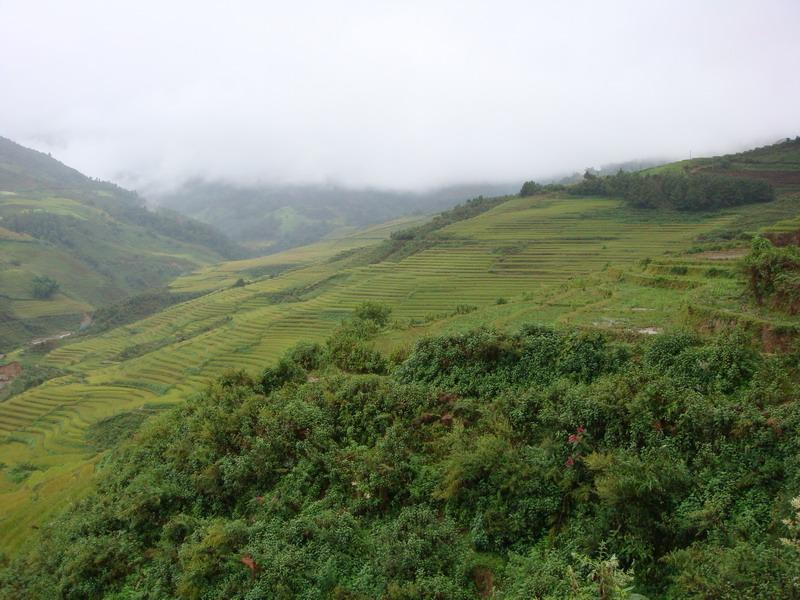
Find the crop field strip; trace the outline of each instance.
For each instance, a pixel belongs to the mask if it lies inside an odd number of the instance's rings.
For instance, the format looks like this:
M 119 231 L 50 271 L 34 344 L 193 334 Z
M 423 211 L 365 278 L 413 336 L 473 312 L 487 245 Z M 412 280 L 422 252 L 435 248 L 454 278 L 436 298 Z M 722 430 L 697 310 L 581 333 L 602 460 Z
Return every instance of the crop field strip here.
M 182 268 L 195 268 L 219 260 L 219 254 L 207 248 L 147 230 L 142 225 L 121 221 L 103 208 L 102 202 L 96 205 L 47 193 L 20 192 L 0 195 L 0 219 L 23 217 L 23 222 L 33 219 L 32 215 L 40 213 L 59 220 L 58 242 L 46 241 L 51 232 L 41 239 L 25 234 L 17 234 L 4 227 L 0 232 L 0 289 L 2 293 L 0 312 L 4 319 L 23 321 L 18 327 L 0 327 L 0 351 L 7 352 L 37 336 L 46 336 L 77 329 L 84 315 L 93 312 L 96 307 L 140 290 L 143 285 L 156 287 Z M 36 298 L 33 293 L 34 281 L 37 276 L 46 276 L 58 282 L 61 290 L 50 299 Z M 90 243 L 83 243 L 80 231 L 96 231 L 99 236 Z M 33 222 L 22 227 L 43 227 Z M 104 269 L 95 269 L 99 263 L 104 263 Z M 77 230 L 73 223 L 84 223 Z
M 417 336 L 462 332 L 477 326 L 492 326 L 507 330 L 515 330 L 524 324 L 543 323 L 587 327 L 595 329 L 612 328 L 617 331 L 639 336 L 643 330 L 660 331 L 667 327 L 684 325 L 684 308 L 689 305 L 730 317 L 734 314 L 744 322 L 751 318 L 754 322 L 779 323 L 780 316 L 741 313 L 741 298 L 742 282 L 737 260 L 722 258 L 707 258 L 700 253 L 654 259 L 645 266 L 638 265 L 628 268 L 612 268 L 542 288 L 531 300 L 481 308 L 476 312 L 439 319 L 416 326 L 414 331 L 387 331 L 378 341 L 378 346 L 384 351 L 412 343 Z M 723 300 L 723 306 L 713 307 L 705 303 L 708 296 Z
M 290 271 L 332 258 L 337 254 L 379 243 L 395 231 L 420 224 L 428 220 L 429 216 L 415 216 L 401 218 L 352 232 L 333 233 L 316 243 L 261 257 L 228 262 L 209 266 L 187 275 L 180 277 L 170 285 L 176 291 L 206 291 L 230 286 L 239 278 L 250 279 L 254 273 L 272 268 L 280 272 Z
M 451 312 L 460 304 L 492 307 L 498 297 L 516 298 L 533 291 L 540 298 L 571 279 L 602 269 L 607 264 L 627 268 L 642 258 L 685 248 L 697 234 L 724 226 L 736 215 L 724 213 L 713 218 L 645 223 L 637 214 L 625 215 L 617 201 L 527 198 L 507 202 L 478 217 L 450 225 L 439 232 L 436 244 L 398 261 L 348 267 L 345 259 L 331 260 L 343 246 L 355 247 L 349 242 L 296 250 L 260 259 L 224 264 L 181 279 L 197 289 L 216 281 L 231 282 L 251 269 L 296 263 L 303 254 L 314 257 L 306 267 L 302 265 L 240 287 L 226 287 L 177 305 L 135 323 L 64 345 L 48 354 L 45 362 L 73 373 L 51 381 L 0 404 L 0 432 L 8 440 L 0 446 L 0 460 L 9 464 L 28 461 L 51 468 L 50 458 L 63 451 L 66 462 L 77 469 L 93 456 L 83 439 L 87 427 L 99 419 L 152 402 L 181 401 L 226 369 L 241 368 L 257 373 L 298 340 L 323 340 L 356 305 L 365 300 L 380 300 L 392 306 L 395 319 L 416 319 Z M 48 481 L 47 471 L 34 473 L 21 487 L 0 484 L 0 505 L 7 494 L 32 493 L 34 487 Z M 592 302 L 575 296 L 573 305 L 543 307 L 549 319 L 567 311 L 588 311 Z M 18 527 L 3 527 L 0 547 L 13 546 L 19 538 Z M 303 297 L 281 301 L 282 294 L 300 289 Z M 187 289 L 178 279 L 174 289 Z M 122 361 L 125 351 L 134 353 Z

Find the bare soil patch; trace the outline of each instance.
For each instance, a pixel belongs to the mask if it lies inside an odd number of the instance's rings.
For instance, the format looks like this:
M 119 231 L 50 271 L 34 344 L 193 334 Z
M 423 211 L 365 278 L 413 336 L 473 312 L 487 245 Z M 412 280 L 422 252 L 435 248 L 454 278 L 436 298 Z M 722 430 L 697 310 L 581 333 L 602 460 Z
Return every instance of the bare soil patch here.
M 708 251 L 696 254 L 697 257 L 709 260 L 736 260 L 742 258 L 747 254 L 747 249 L 733 249 L 713 251 Z

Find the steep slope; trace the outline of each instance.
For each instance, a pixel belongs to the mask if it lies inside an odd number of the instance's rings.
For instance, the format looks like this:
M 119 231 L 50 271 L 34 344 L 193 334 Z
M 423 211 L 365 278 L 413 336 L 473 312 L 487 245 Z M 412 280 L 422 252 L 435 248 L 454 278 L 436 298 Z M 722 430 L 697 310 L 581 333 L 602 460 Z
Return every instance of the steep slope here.
M 109 183 L 95 181 L 45 155 L 0 137 L 0 352 L 7 351 L 31 338 L 76 328 L 85 314 L 98 307 L 145 289 L 162 286 L 180 273 L 221 259 L 238 257 L 240 249 L 208 226 L 173 213 L 148 211 L 136 195 Z M 50 290 L 37 289 L 37 282 L 50 281 Z
M 690 173 L 703 172 L 740 177 L 748 177 L 766 180 L 777 186 L 784 187 L 800 186 L 800 136 L 793 138 L 787 138 L 776 143 L 734 154 L 681 161 L 651 168 L 644 171 L 645 173 L 674 172 L 683 172 Z
M 800 475 L 800 376 L 797 355 L 761 356 L 743 335 L 734 333 L 705 340 L 685 332 L 627 343 L 597 333 L 529 326 L 512 333 L 478 329 L 462 335 L 422 339 L 408 355 L 390 362 L 369 347 L 371 333 L 386 325 L 385 312 L 365 306 L 322 345 L 299 344 L 259 378 L 229 372 L 192 399 L 150 422 L 102 462 L 96 492 L 45 528 L 32 550 L 0 570 L 0 598 L 100 598 L 351 599 L 660 600 L 797 598 L 800 591 L 800 523 L 781 520 L 800 517 L 800 497 L 791 505 Z M 91 439 L 109 438 L 126 420 L 107 420 Z
M 181 401 L 201 388 L 208 380 L 228 368 L 243 368 L 256 373 L 300 339 L 321 340 L 360 302 L 370 299 L 387 302 L 399 323 L 379 342 L 386 350 L 407 345 L 426 330 L 451 319 L 464 319 L 463 324 L 493 323 L 513 311 L 529 322 L 577 322 L 592 327 L 607 311 L 613 279 L 602 288 L 584 278 L 610 264 L 624 269 L 634 267 L 642 258 L 690 247 L 696 237 L 729 225 L 747 211 L 688 218 L 679 215 L 655 219 L 622 208 L 619 200 L 576 199 L 553 196 L 509 200 L 474 218 L 456 222 L 436 232 L 436 243 L 402 259 L 366 264 L 360 251 L 337 253 L 333 245 L 309 264 L 272 274 L 242 286 L 231 286 L 238 276 L 248 280 L 253 270 L 303 262 L 301 250 L 241 263 L 222 277 L 215 270 L 177 280 L 175 290 L 197 289 L 210 284 L 218 289 L 130 325 L 63 346 L 47 354 L 43 363 L 68 373 L 0 404 L 0 425 L 9 443 L 0 447 L 0 459 L 8 465 L 35 465 L 26 481 L 0 481 L 0 500 L 7 509 L 0 542 L 10 549 L 24 541 L 28 526 L 41 522 L 62 501 L 79 491 L 89 479 L 96 450 L 85 439 L 87 428 L 98 420 L 123 413 L 133 414 L 142 407 Z M 680 295 L 664 296 L 658 288 L 646 288 L 650 295 L 638 293 L 627 307 L 642 319 L 643 326 L 664 326 L 663 315 L 676 316 Z M 48 505 L 41 490 L 47 490 Z
M 27 537 L 28 528 L 42 521 L 59 503 L 84 489 L 98 450 L 86 440 L 87 430 L 101 418 L 137 414 L 140 409 L 184 400 L 225 369 L 240 367 L 256 374 L 299 340 L 322 340 L 363 300 L 378 300 L 392 307 L 395 324 L 376 341 L 386 353 L 407 347 L 421 335 L 489 324 L 513 328 L 530 322 L 572 325 L 636 337 L 695 320 L 700 327 L 739 320 L 754 327 L 778 325 L 789 332 L 798 326 L 798 319 L 747 306 L 736 261 L 743 253 L 747 235 L 795 218 L 800 212 L 800 196 L 792 188 L 778 187 L 776 201 L 703 213 L 632 209 L 616 198 L 573 197 L 565 190 L 523 198 L 511 197 L 476 201 L 426 224 L 398 223 L 260 258 L 224 263 L 176 279 L 172 290 L 204 294 L 145 319 L 98 335 L 67 342 L 44 356 L 43 364 L 66 373 L 0 404 L 0 429 L 8 443 L 0 445 L 0 459 L 9 469 L 31 465 L 26 480 L 0 480 L 0 503 L 7 508 L 0 529 L 0 546 L 13 550 Z

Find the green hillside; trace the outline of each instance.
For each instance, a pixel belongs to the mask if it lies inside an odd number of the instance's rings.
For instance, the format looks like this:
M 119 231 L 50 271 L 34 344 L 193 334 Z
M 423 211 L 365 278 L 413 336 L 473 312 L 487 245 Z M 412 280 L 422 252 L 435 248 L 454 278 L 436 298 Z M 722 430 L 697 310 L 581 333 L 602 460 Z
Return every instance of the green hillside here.
M 148 211 L 136 195 L 111 184 L 90 179 L 46 155 L 22 147 L 4 138 L 0 138 L 0 352 L 6 352 L 38 336 L 46 336 L 77 329 L 84 317 L 94 309 L 147 289 L 162 286 L 179 274 L 209 263 L 239 256 L 240 249 L 209 227 L 173 213 Z M 34 289 L 38 277 L 57 282 L 56 290 L 45 298 Z
M 777 143 L 734 154 L 704 158 L 699 158 L 676 162 L 647 169 L 644 173 L 679 172 L 713 172 L 722 174 L 766 179 L 777 185 L 784 186 L 800 185 L 800 137 L 784 139 Z
M 450 186 L 422 192 L 408 192 L 368 188 L 356 188 L 333 185 L 236 185 L 222 182 L 190 181 L 175 191 L 154 197 L 160 205 L 174 209 L 218 228 L 231 238 L 258 252 L 275 252 L 291 247 L 312 243 L 331 234 L 339 235 L 347 228 L 361 228 L 404 216 L 435 213 L 476 195 L 494 196 L 512 192 L 515 185 L 483 184 Z
M 95 335 L 66 340 L 35 362 L 59 376 L 0 403 L 0 458 L 6 473 L 0 480 L 0 547 L 15 552 L 30 536 L 30 530 L 60 511 L 66 501 L 85 493 L 103 449 L 90 440 L 116 422 L 136 424 L 153 412 L 186 400 L 227 369 L 244 369 L 255 376 L 300 340 L 322 341 L 364 301 L 379 301 L 392 309 L 392 323 L 371 342 L 387 355 L 403 356 L 422 335 L 463 332 L 480 325 L 512 331 L 531 322 L 601 332 L 636 343 L 674 327 L 690 325 L 705 334 L 739 325 L 768 351 L 791 347 L 800 325 L 798 317 L 748 300 L 740 264 L 753 233 L 787 229 L 800 212 L 800 187 L 777 180 L 775 201 L 707 212 L 638 209 L 611 197 L 576 197 L 564 189 L 522 198 L 477 199 L 428 222 L 400 221 L 268 256 L 204 267 L 171 283 L 173 292 L 202 294 L 144 319 Z M 790 158 L 793 145 L 772 150 Z M 18 353 L 8 358 L 30 360 L 30 353 Z
M 369 337 L 386 325 L 387 311 L 365 304 L 322 345 L 298 345 L 259 378 L 232 371 L 167 414 L 150 420 L 132 440 L 115 450 L 101 468 L 97 491 L 45 528 L 39 546 L 0 571 L 0 598 L 264 598 L 433 599 L 655 600 L 796 598 L 800 590 L 800 501 L 798 355 L 764 356 L 739 332 L 705 341 L 687 332 L 625 342 L 594 332 L 564 331 L 531 324 L 512 334 L 478 329 L 467 334 L 422 339 L 408 355 L 388 360 L 369 348 Z M 118 419 L 90 440 L 107 439 L 126 424 Z

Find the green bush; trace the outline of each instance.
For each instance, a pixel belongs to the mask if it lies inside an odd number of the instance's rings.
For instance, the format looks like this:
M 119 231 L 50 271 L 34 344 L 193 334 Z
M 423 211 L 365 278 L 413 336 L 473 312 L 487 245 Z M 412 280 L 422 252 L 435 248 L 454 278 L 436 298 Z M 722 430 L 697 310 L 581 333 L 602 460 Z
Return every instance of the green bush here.
M 603 177 L 587 170 L 582 181 L 568 188 L 571 194 L 582 196 L 612 196 L 624 198 L 628 204 L 636 208 L 662 208 L 691 211 L 711 210 L 751 203 L 761 203 L 773 201 L 776 195 L 770 183 L 764 180 L 758 179 L 706 173 L 695 173 L 687 174 L 670 172 L 654 174 L 643 174 L 620 171 L 615 175 Z
M 60 290 L 60 284 L 52 278 L 45 276 L 38 276 L 34 278 L 32 288 L 32 294 L 35 299 L 50 299 Z
M 385 358 L 377 351 L 373 349 L 363 337 L 351 331 L 342 330 L 332 335 L 327 341 L 325 348 L 328 359 L 331 363 L 341 370 L 352 373 L 376 373 L 381 374 L 387 372 L 388 364 Z
M 542 192 L 545 188 L 541 185 L 534 181 L 527 181 L 523 183 L 518 196 L 522 197 L 526 197 L 535 195 Z
M 758 305 L 769 303 L 774 307 L 792 314 L 800 313 L 800 249 L 796 246 L 775 247 L 767 238 L 757 237 L 752 240 L 750 250 L 744 261 L 748 284 L 748 291 Z
M 788 501 L 800 491 L 800 383 L 796 356 L 762 357 L 735 332 L 708 341 L 680 332 L 629 345 L 598 334 L 529 326 L 512 335 L 485 329 L 421 340 L 392 375 L 349 373 L 337 367 L 337 359 L 350 368 L 358 343 L 371 357 L 374 350 L 345 323 L 323 349 L 299 345 L 255 382 L 243 372 L 230 372 L 185 403 L 146 421 L 100 465 L 96 489 L 44 529 L 31 550 L 0 568 L 0 598 L 422 598 L 501 598 L 584 599 L 795 598 L 800 597 L 797 509 Z M 308 383 L 301 359 L 310 356 L 320 378 Z
M 391 313 L 391 308 L 383 303 L 370 301 L 366 301 L 357 306 L 354 312 L 355 318 L 367 321 L 372 321 L 380 328 L 384 327 L 388 324 Z
M 264 393 L 268 393 L 288 383 L 297 383 L 305 381 L 307 376 L 305 370 L 298 364 L 289 358 L 285 357 L 280 360 L 276 366 L 265 369 L 261 377 L 261 385 Z
M 303 342 L 299 342 L 286 353 L 289 359 L 307 371 L 313 371 L 321 367 L 324 359 L 323 354 L 323 349 L 321 345 L 316 343 Z

